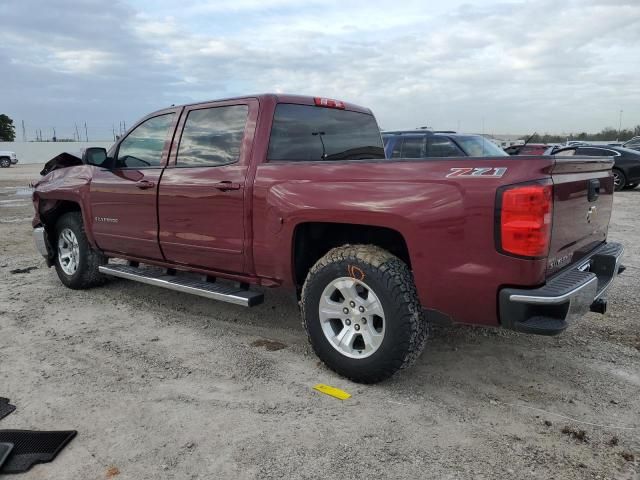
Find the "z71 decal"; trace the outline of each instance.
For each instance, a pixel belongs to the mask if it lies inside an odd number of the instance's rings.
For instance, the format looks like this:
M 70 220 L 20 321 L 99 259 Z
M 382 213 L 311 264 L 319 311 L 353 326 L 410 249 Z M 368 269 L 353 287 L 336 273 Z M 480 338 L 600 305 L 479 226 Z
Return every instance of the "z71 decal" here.
M 478 178 L 476 177 L 485 178 L 489 177 L 492 178 L 500 178 L 506 173 L 507 169 L 506 167 L 490 168 L 492 167 L 479 167 L 475 168 L 471 167 L 457 167 L 450 169 L 450 173 L 445 176 L 448 177 L 471 177 Z

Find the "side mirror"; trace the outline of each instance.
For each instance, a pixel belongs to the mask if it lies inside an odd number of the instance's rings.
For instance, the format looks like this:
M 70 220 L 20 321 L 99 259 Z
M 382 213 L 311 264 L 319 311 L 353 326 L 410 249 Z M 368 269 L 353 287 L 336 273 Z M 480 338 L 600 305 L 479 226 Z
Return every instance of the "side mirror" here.
M 90 147 L 85 149 L 82 160 L 86 164 L 101 167 L 108 167 L 107 156 L 107 152 L 105 148 L 99 147 Z

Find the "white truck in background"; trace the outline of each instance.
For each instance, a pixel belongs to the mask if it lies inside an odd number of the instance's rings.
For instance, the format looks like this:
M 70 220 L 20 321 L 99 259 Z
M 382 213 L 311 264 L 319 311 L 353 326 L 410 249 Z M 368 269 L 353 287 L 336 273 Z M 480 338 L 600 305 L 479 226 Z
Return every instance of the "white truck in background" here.
M 9 168 L 10 166 L 19 163 L 15 152 L 9 151 L 4 151 L 0 150 L 0 168 Z

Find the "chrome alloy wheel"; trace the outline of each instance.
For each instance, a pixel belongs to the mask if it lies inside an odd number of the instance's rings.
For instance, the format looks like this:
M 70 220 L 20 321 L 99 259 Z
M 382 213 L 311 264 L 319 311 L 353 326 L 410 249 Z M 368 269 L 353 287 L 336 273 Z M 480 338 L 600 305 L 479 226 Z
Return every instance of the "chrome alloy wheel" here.
M 66 275 L 72 276 L 78 269 L 80 256 L 79 251 L 79 244 L 76 236 L 70 228 L 64 228 L 60 233 L 57 244 L 58 248 L 58 257 L 60 266 Z
M 380 301 L 374 291 L 362 281 L 349 277 L 342 277 L 334 280 L 324 289 L 319 305 L 319 317 L 324 335 L 332 346 L 342 354 L 350 358 L 362 359 L 368 357 L 377 351 L 383 341 L 385 332 L 385 315 Z
M 620 187 L 622 183 L 622 179 L 619 173 L 615 171 L 613 173 L 614 182 L 614 186 L 618 188 Z

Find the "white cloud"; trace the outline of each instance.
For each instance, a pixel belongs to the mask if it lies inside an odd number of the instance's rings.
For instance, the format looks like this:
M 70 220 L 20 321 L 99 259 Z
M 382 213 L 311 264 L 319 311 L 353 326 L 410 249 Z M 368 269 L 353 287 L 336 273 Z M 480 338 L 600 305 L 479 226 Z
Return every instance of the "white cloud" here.
M 174 103 L 265 91 L 279 91 L 330 96 L 371 106 L 383 127 L 392 128 L 425 125 L 466 130 L 503 132 L 596 130 L 617 123 L 619 109 L 624 109 L 624 125 L 640 124 L 640 55 L 640 4 L 636 1 L 572 1 L 451 2 L 434 5 L 415 0 L 405 2 L 314 0 L 302 4 L 292 0 L 243 0 L 232 2 L 166 1 L 130 0 L 134 3 L 109 5 L 96 1 L 94 10 L 86 6 L 85 16 L 99 15 L 83 23 L 101 25 L 99 32 L 52 25 L 47 33 L 46 19 L 37 22 L 40 28 L 20 32 L 31 40 L 0 45 L 0 63 L 3 55 L 58 72 L 77 75 L 68 81 L 108 74 L 114 91 L 123 96 L 145 77 L 144 98 L 116 99 L 115 104 L 126 105 L 127 115 L 138 114 L 157 98 L 154 108 L 163 106 L 166 98 Z M 78 83 L 74 95 L 95 95 Z M 113 102 L 106 91 L 103 102 Z

